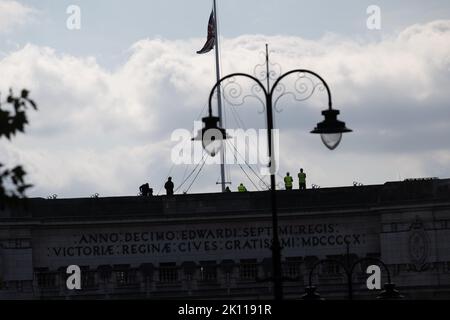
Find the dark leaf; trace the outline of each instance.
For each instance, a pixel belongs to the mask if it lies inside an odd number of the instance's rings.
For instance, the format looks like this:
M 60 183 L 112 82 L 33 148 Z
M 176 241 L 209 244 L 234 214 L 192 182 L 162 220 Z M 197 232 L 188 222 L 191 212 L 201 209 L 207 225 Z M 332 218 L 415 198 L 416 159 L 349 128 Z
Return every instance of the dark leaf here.
M 29 91 L 25 89 L 22 90 L 20 97 L 15 97 L 11 88 L 6 103 L 10 104 L 14 111 L 10 112 L 11 111 L 2 110 L 2 107 L 0 103 L 0 137 L 6 137 L 9 141 L 18 132 L 24 132 L 25 127 L 28 123 L 27 115 L 25 111 L 28 103 L 30 105 L 37 111 L 37 107 L 33 100 L 29 99 Z M 6 201 L 14 199 L 19 199 L 25 196 L 25 191 L 33 186 L 30 184 L 26 184 L 25 181 L 26 173 L 22 166 L 17 166 L 12 169 L 5 169 L 0 172 L 0 205 Z M 0 169 L 4 167 L 0 162 Z M 10 189 L 5 186 L 8 186 L 13 185 Z

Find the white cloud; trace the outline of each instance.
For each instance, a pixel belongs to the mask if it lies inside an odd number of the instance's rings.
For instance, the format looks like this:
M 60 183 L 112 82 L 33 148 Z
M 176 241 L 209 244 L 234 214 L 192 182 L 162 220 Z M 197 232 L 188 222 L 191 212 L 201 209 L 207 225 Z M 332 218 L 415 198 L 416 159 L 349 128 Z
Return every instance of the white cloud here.
M 0 33 L 4 33 L 10 31 L 16 27 L 21 26 L 29 22 L 35 12 L 33 8 L 24 5 L 17 1 L 11 0 L 0 0 Z
M 214 81 L 214 58 L 212 54 L 199 56 L 195 54 L 205 39 L 174 41 L 148 38 L 133 45 L 127 62 L 115 71 L 104 70 L 92 57 L 77 57 L 56 52 L 52 49 L 29 45 L 0 59 L 0 91 L 4 93 L 9 87 L 30 89 L 41 110 L 30 113 L 30 125 L 26 135 L 19 135 L 12 144 L 3 142 L 0 146 L 3 155 L 12 162 L 23 161 L 30 174 L 29 178 L 35 185 L 31 195 L 45 196 L 56 193 L 62 196 L 88 196 L 97 192 L 103 195 L 135 195 L 139 184 L 149 180 L 157 192 L 170 169 L 171 133 L 176 128 L 190 128 L 204 106 Z M 319 92 L 309 101 L 297 107 L 288 97 L 281 102 L 283 112 L 276 115 L 276 122 L 281 129 L 282 174 L 305 167 L 311 182 L 323 186 L 351 184 L 355 180 L 365 183 L 382 183 L 387 180 L 416 176 L 450 176 L 450 143 L 447 138 L 450 134 L 448 105 L 450 94 L 447 89 L 450 83 L 450 20 L 413 26 L 380 42 L 363 43 L 331 34 L 316 42 L 297 37 L 250 35 L 224 40 L 222 56 L 223 74 L 240 71 L 251 73 L 254 65 L 264 61 L 260 53 L 268 41 L 273 49 L 272 61 L 281 64 L 284 70 L 300 67 L 315 70 L 330 83 L 336 107 L 342 110 L 341 116 L 355 132 L 345 136 L 341 148 L 332 154 L 322 146 L 319 138 L 307 133 L 320 119 L 319 111 L 326 106 L 325 96 Z M 218 167 L 212 166 L 206 168 L 194 190 L 199 191 L 217 190 Z M 265 125 L 264 117 L 250 107 L 239 108 L 239 113 L 248 127 Z M 233 185 L 242 181 L 249 185 L 239 168 L 232 168 Z M 175 167 L 172 174 L 179 184 L 186 172 L 184 167 Z M 236 127 L 231 112 L 227 109 L 229 127 Z

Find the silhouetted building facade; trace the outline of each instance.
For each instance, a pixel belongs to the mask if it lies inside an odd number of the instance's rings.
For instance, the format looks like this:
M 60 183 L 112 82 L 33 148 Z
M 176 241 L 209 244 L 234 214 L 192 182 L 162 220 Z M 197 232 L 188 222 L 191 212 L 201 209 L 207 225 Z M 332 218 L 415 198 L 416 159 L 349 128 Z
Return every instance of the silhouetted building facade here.
M 271 276 L 271 215 L 267 192 L 207 194 L 154 197 L 133 197 L 54 200 L 28 199 L 24 207 L 0 210 L 0 299 L 58 299 L 179 298 L 270 299 L 273 295 L 271 281 L 260 281 Z M 285 298 L 296 299 L 303 294 L 308 283 L 308 271 L 318 260 L 329 258 L 353 261 L 362 257 L 378 257 L 386 263 L 400 292 L 410 299 L 450 299 L 450 180 L 432 180 L 396 182 L 381 185 L 306 190 L 279 191 L 280 231 L 283 249 L 283 274 L 291 280 L 284 282 Z M 313 281 L 322 296 L 329 299 L 346 298 L 347 282 L 342 270 L 337 265 L 323 264 L 314 274 Z M 360 265 L 353 276 L 354 299 L 372 299 L 380 293 L 367 290 L 365 265 Z M 70 292 L 66 287 L 66 268 L 70 265 L 79 265 L 82 271 L 82 290 Z M 387 281 L 384 271 L 382 284 Z

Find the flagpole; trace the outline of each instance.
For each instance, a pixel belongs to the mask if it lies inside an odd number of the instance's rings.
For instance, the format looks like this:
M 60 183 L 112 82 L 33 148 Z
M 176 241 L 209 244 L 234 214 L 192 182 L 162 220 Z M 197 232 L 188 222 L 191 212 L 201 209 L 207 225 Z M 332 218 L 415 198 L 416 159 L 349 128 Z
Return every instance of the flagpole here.
M 216 76 L 217 82 L 218 84 L 221 78 L 220 72 L 219 45 L 218 25 L 216 0 L 213 0 L 214 13 L 215 33 L 215 43 L 216 65 Z M 222 192 L 225 192 L 226 179 L 225 174 L 225 145 L 223 145 L 221 156 L 221 180 Z M 222 101 L 221 85 L 219 85 L 217 88 L 218 108 L 219 124 L 222 129 L 223 127 Z

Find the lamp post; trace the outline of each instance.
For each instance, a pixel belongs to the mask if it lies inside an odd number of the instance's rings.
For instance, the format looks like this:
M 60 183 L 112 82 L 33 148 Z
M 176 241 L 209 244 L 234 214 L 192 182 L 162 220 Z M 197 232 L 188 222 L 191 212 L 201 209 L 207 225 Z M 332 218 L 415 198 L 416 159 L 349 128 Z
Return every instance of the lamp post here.
M 230 74 L 220 79 L 212 89 L 209 98 L 208 116 L 202 119 L 204 126 L 194 140 L 201 140 L 204 148 L 211 156 L 215 156 L 221 150 L 223 141 L 228 138 L 225 129 L 219 126 L 219 117 L 213 115 L 212 106 L 212 100 L 215 92 L 221 85 L 226 80 L 239 77 L 248 79 L 253 81 L 263 95 L 266 108 L 268 150 L 270 177 L 270 195 L 272 215 L 272 254 L 273 270 L 274 298 L 280 301 L 283 297 L 283 285 L 281 261 L 281 248 L 279 236 L 276 189 L 276 171 L 273 138 L 274 121 L 273 120 L 273 110 L 274 96 L 277 88 L 282 80 L 291 75 L 296 74 L 313 76 L 320 80 L 320 84 L 324 86 L 327 92 L 328 98 L 328 106 L 327 110 L 323 111 L 324 120 L 318 124 L 310 133 L 320 134 L 323 142 L 328 149 L 333 150 L 338 146 L 341 141 L 343 132 L 344 133 L 353 131 L 346 127 L 345 123 L 338 120 L 337 117 L 340 111 L 333 109 L 331 92 L 327 83 L 321 76 L 314 72 L 306 69 L 296 69 L 285 73 L 276 79 L 272 88 L 270 88 L 269 79 L 269 71 L 267 67 L 267 88 L 262 84 L 260 80 L 253 76 L 245 73 L 236 73 Z
M 321 260 L 315 263 L 311 269 L 309 273 L 309 285 L 305 289 L 305 293 L 302 297 L 303 300 L 325 300 L 317 292 L 317 288 L 313 285 L 312 280 L 312 276 L 315 269 L 320 265 L 327 263 L 334 263 L 340 265 L 344 270 L 345 274 L 347 278 L 347 282 L 348 296 L 349 300 L 353 300 L 353 288 L 352 277 L 356 266 L 363 262 L 368 261 L 375 262 L 378 264 L 382 265 L 386 272 L 387 272 L 388 282 L 385 284 L 384 289 L 377 298 L 383 300 L 391 300 L 400 299 L 404 298 L 395 287 L 395 285 L 391 280 L 391 275 L 389 270 L 385 263 L 381 260 L 377 258 L 367 257 L 368 258 L 363 258 L 356 261 L 351 265 L 345 264 L 341 261 L 333 259 L 327 259 Z

